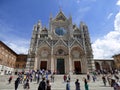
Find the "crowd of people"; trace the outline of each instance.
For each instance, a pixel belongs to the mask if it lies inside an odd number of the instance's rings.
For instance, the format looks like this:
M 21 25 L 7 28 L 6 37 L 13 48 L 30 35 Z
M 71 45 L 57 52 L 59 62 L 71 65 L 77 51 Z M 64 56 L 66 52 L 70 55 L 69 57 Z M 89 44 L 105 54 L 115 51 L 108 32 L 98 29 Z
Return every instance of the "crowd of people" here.
M 54 83 L 55 81 L 54 82 L 55 78 L 55 73 L 51 73 L 50 71 L 46 70 L 42 69 L 44 70 L 38 70 L 35 72 L 36 71 L 31 71 L 25 74 L 21 73 L 19 73 L 17 79 L 15 81 L 15 90 L 17 90 L 19 85 L 19 84 L 23 84 L 23 88 L 29 90 L 30 90 L 30 83 L 34 81 L 35 82 L 38 84 L 38 90 L 51 90 L 51 84 L 49 83 Z M 89 90 L 89 85 L 87 84 L 91 81 L 96 82 L 98 81 L 98 78 L 102 80 L 103 81 L 103 85 L 106 86 L 108 85 L 114 88 L 114 90 L 120 90 L 120 82 L 118 73 L 115 72 L 115 73 L 106 72 L 102 73 L 104 72 L 100 73 L 99 71 L 94 71 L 91 73 L 87 73 L 86 77 L 83 77 L 82 81 L 84 82 L 84 86 L 85 90 Z M 64 74 L 63 77 L 63 82 L 65 82 L 66 86 L 66 90 L 71 90 L 71 84 L 70 86 L 71 78 L 72 78 L 70 74 Z M 81 90 L 80 85 L 80 80 L 78 77 L 75 82 L 74 80 L 75 84 L 75 90 Z M 12 74 L 9 78 L 8 83 L 10 84 L 13 78 Z

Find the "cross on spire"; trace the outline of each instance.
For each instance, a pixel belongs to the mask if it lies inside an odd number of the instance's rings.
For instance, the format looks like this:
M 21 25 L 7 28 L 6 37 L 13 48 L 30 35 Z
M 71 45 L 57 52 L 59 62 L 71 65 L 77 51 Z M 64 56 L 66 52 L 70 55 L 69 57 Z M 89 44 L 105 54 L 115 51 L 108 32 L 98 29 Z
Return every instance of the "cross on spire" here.
M 59 10 L 62 11 L 62 7 L 60 6 L 59 5 Z

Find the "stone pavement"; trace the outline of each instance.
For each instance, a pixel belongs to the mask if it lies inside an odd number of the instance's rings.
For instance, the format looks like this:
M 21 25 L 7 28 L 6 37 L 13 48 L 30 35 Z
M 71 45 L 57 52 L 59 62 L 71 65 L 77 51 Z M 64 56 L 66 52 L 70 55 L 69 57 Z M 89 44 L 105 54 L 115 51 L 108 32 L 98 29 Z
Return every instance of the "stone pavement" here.
M 94 82 L 92 81 L 88 83 L 89 85 L 89 90 L 113 90 L 113 88 L 111 87 L 109 87 L 108 83 L 106 87 L 103 86 L 102 80 L 101 82 L 101 78 L 100 76 L 96 82 Z M 8 84 L 8 80 L 9 76 L 0 76 L 0 90 L 14 90 L 14 82 L 16 78 L 16 76 L 14 76 L 14 81 L 13 79 L 11 84 Z M 63 82 L 63 75 L 56 75 L 55 78 L 55 83 L 51 83 L 51 84 L 52 89 L 50 90 L 65 90 L 66 84 L 67 83 Z M 85 77 L 85 75 L 73 75 L 71 76 L 72 78 L 70 84 L 70 86 L 71 90 L 75 90 L 75 80 L 78 78 L 80 81 L 81 90 L 85 90 L 84 87 L 84 82 L 82 80 L 83 77 Z M 38 86 L 39 85 L 35 82 L 31 82 L 33 83 L 30 83 L 30 89 L 28 90 L 37 90 Z M 18 90 L 25 90 L 23 88 L 23 84 L 20 84 L 18 88 Z

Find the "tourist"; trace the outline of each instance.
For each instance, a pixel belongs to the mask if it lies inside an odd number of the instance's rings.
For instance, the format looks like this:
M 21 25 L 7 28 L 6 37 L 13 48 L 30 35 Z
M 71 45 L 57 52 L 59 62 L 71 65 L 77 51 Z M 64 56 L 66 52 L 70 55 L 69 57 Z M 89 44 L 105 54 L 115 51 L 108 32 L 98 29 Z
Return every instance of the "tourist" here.
M 40 75 L 38 73 L 37 75 L 37 85 L 39 83 L 40 79 Z
M 116 80 L 117 78 L 117 81 L 119 81 L 119 77 L 115 74 L 114 76 Z
M 26 76 L 25 74 L 23 78 L 23 83 L 25 83 L 27 77 Z
M 90 76 L 91 75 L 87 74 L 87 80 L 90 81 Z
M 117 82 L 115 82 L 114 80 L 113 85 L 114 90 L 120 90 L 120 88 Z
M 54 72 L 51 76 L 51 82 L 54 82 Z
M 32 82 L 33 78 L 32 74 L 30 74 L 30 82 Z
M 107 79 L 106 83 L 108 80 L 108 83 L 111 87 L 111 76 L 109 75 L 108 74 Z
M 63 77 L 64 81 L 65 83 L 67 79 L 66 73 Z
M 49 80 L 47 80 L 47 89 L 45 90 L 51 90 L 51 86 L 49 82 Z
M 93 78 L 93 82 L 97 81 L 96 80 L 96 76 L 94 75 L 91 77 Z
M 77 79 L 75 83 L 76 89 L 76 90 L 80 90 L 80 86 L 79 79 Z
M 10 84 L 12 80 L 13 76 L 10 76 L 8 81 L 9 83 Z
M 89 90 L 88 81 L 87 82 L 86 78 L 84 78 L 84 82 L 85 90 Z
M 106 85 L 107 80 L 106 80 L 105 76 L 102 76 L 102 79 L 103 81 L 105 87 Z
M 70 73 L 68 76 L 68 80 L 70 81 L 71 77 L 70 78 Z
M 46 72 L 46 80 L 48 80 L 48 72 Z
M 45 78 L 43 78 L 39 85 L 38 90 L 46 90 L 46 85 Z
M 20 78 L 18 77 L 15 81 L 15 90 L 17 90 L 18 86 L 20 82 Z
M 70 90 L 70 84 L 69 80 L 67 80 L 66 89 L 66 90 Z
M 116 82 L 114 77 L 112 77 L 111 80 L 111 87 L 114 87 L 115 82 Z
M 30 79 L 27 79 L 25 85 L 24 84 L 24 89 L 30 89 L 29 80 Z

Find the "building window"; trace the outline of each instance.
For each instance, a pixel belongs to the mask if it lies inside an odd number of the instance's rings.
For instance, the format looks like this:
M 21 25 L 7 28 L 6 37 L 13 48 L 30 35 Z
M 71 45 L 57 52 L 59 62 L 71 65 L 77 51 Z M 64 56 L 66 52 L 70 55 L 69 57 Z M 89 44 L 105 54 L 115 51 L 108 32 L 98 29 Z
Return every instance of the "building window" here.
M 64 52 L 62 49 L 59 49 L 58 52 L 58 54 L 62 55 Z

